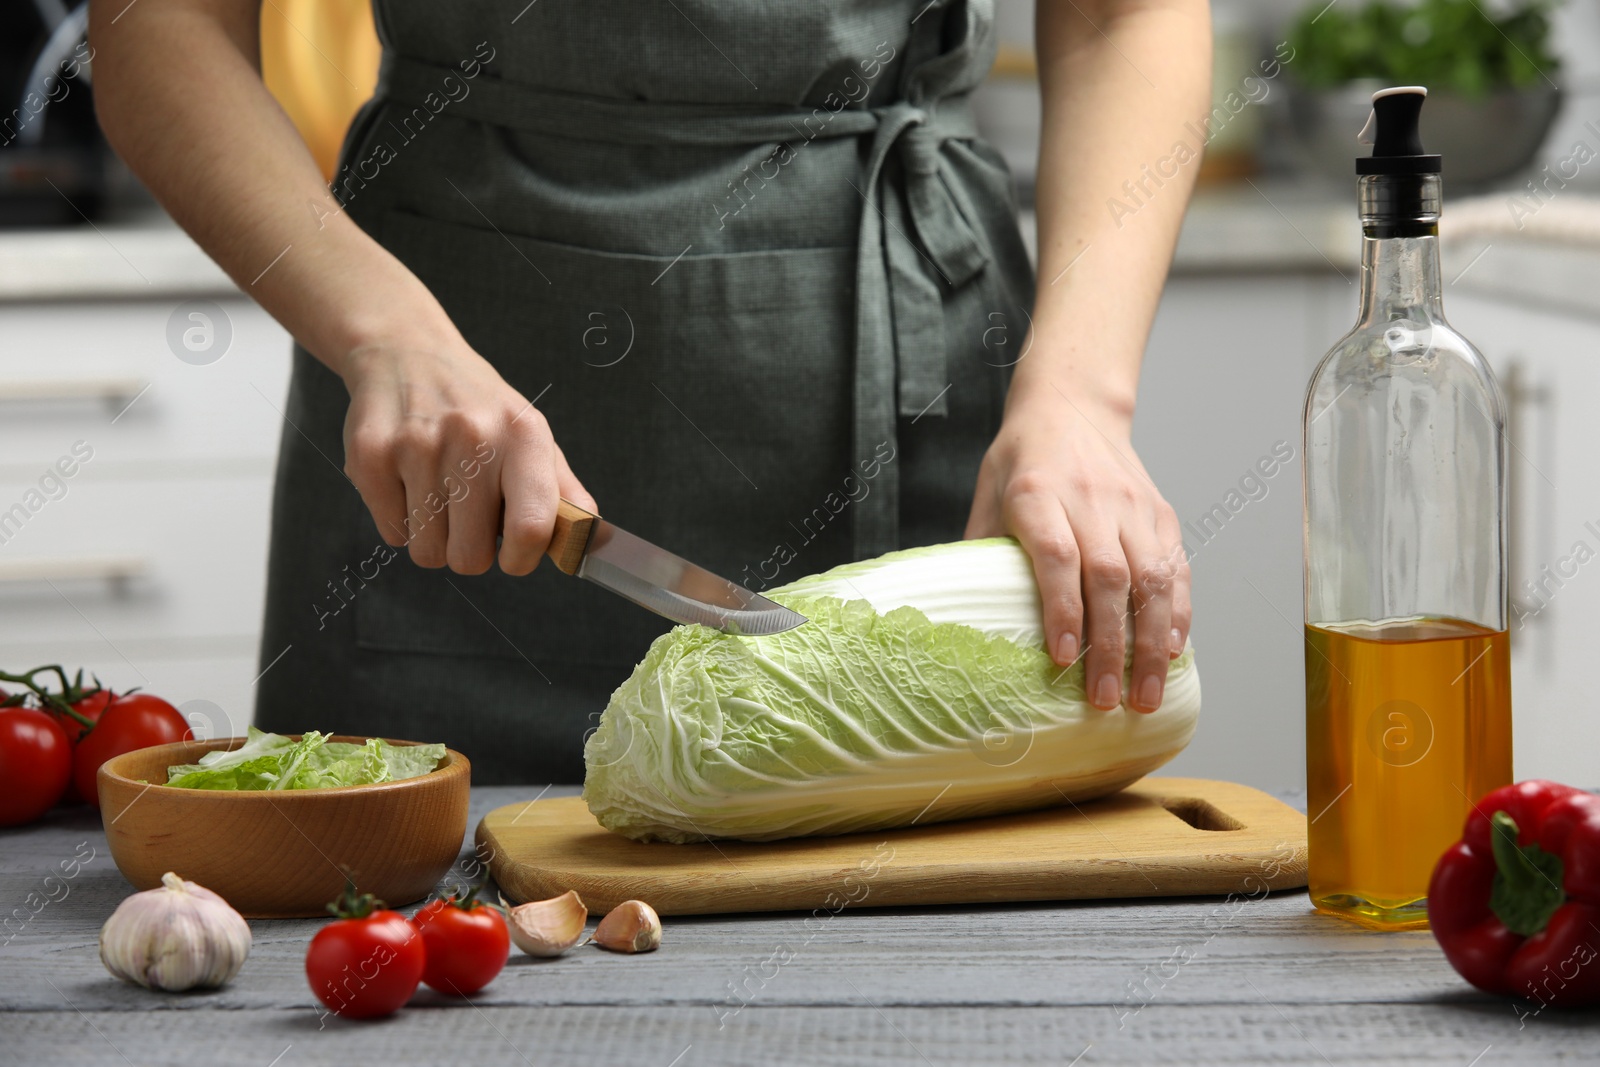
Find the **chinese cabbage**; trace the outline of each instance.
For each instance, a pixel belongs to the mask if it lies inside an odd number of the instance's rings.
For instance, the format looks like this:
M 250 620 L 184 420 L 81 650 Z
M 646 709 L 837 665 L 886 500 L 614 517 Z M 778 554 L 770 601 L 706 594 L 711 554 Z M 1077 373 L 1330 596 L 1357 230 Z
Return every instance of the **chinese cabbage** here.
M 655 641 L 628 681 L 615 692 L 586 748 L 585 801 L 603 826 L 636 839 L 684 842 L 726 837 L 760 840 L 887 828 L 1074 802 L 1113 793 L 1169 760 L 1188 743 L 1196 724 L 1201 696 L 1191 648 L 1170 663 L 1163 705 L 1152 714 L 1096 709 L 1085 698 L 1082 664 L 1060 669 L 1045 653 L 1038 592 L 1030 561 L 1017 543 L 1003 537 L 907 550 L 803 578 L 766 594 L 809 618 L 806 624 L 781 634 L 757 637 L 726 634 L 701 626 L 679 626 Z

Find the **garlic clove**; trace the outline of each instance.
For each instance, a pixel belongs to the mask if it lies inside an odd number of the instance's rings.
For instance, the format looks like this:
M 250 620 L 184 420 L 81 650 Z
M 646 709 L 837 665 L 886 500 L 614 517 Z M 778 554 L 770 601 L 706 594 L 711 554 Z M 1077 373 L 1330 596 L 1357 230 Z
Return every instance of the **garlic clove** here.
M 217 894 L 170 872 L 163 875 L 162 887 L 136 893 L 122 901 L 103 927 L 99 939 L 101 959 L 112 975 L 149 988 L 170 991 L 219 987 L 236 976 L 251 948 L 252 934 L 243 917 Z
M 513 942 L 524 952 L 534 957 L 556 957 L 573 947 L 582 937 L 588 913 L 587 909 L 575 891 L 569 891 L 563 895 L 547 900 L 526 903 L 508 909 L 508 924 Z
M 662 928 L 658 915 L 650 905 L 638 900 L 628 900 L 612 909 L 599 923 L 591 939 L 602 948 L 623 953 L 638 953 L 651 951 L 657 948 L 661 941 Z

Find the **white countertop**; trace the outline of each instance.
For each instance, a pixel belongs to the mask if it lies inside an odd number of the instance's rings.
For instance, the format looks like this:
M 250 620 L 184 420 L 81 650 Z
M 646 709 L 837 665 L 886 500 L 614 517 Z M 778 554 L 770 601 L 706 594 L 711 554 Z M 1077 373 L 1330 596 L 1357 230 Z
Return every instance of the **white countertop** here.
M 1525 209 L 1533 202 L 1502 192 L 1446 202 L 1441 225 L 1441 263 L 1447 285 L 1533 305 L 1600 318 L 1600 197 L 1571 190 L 1549 200 L 1530 215 Z M 1171 268 L 1176 275 L 1350 271 L 1358 270 L 1361 240 L 1352 184 L 1347 199 L 1326 185 L 1260 181 L 1198 190 L 1190 205 Z
M 235 295 L 239 290 L 220 268 L 165 215 L 156 214 L 130 222 L 86 224 L 70 229 L 0 231 L 0 301 L 27 301 Z
M 1520 218 L 1510 210 L 1506 192 L 1447 204 L 1443 228 L 1444 277 L 1452 284 L 1538 305 L 1600 316 L 1600 199 L 1571 191 Z M 0 231 L 0 302 L 235 295 L 238 287 L 180 230 L 162 214 L 137 220 L 44 231 Z M 1324 185 L 1261 180 L 1199 190 L 1191 204 L 1174 258 L 1173 271 L 1177 275 L 1349 271 L 1359 266 L 1360 238 L 1353 200 Z M 1032 243 L 1033 218 L 1028 212 L 1023 219 L 1024 234 Z
M 1173 273 L 1315 271 L 1345 270 L 1359 265 L 1360 231 L 1353 203 L 1341 203 L 1333 190 L 1256 181 L 1201 188 L 1192 198 L 1174 257 Z

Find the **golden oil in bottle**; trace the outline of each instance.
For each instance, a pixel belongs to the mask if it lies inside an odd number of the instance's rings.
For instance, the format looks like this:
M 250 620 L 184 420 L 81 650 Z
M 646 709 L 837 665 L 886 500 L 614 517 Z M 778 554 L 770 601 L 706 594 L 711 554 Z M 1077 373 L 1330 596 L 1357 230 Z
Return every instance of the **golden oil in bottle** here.
M 1370 926 L 1391 929 L 1426 926 L 1426 892 L 1436 859 L 1459 838 L 1473 801 L 1512 780 L 1509 633 L 1447 618 L 1417 618 L 1383 623 L 1305 627 L 1310 897 L 1315 907 Z

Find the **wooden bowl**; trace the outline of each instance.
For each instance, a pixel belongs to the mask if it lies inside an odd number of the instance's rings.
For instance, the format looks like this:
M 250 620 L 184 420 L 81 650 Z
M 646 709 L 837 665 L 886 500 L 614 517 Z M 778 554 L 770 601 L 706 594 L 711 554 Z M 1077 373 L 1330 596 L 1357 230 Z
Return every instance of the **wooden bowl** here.
M 239 747 L 244 737 L 156 745 L 115 757 L 101 766 L 97 781 L 102 817 L 113 859 L 126 878 L 140 891 L 160 885 L 163 872 L 172 871 L 217 893 L 248 918 L 318 917 L 343 888 L 348 867 L 360 892 L 370 892 L 394 907 L 411 903 L 427 895 L 458 858 L 467 829 L 470 761 L 451 749 L 436 770 L 419 777 L 381 784 L 279 792 L 195 790 L 166 787 L 167 767 L 195 763 L 205 752 Z M 329 740 L 364 744 L 365 737 L 335 736 Z

